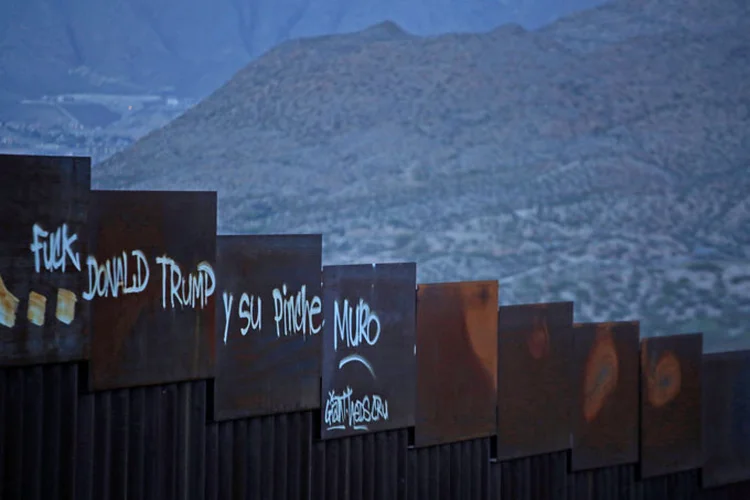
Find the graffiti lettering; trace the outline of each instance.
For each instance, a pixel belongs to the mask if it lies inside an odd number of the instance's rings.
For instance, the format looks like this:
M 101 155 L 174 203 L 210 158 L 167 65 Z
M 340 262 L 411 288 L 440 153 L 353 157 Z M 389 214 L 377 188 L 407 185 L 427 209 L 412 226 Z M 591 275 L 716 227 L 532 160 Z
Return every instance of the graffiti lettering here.
M 339 342 L 343 343 L 349 348 L 359 346 L 363 341 L 372 346 L 376 344 L 380 336 L 381 328 L 380 321 L 377 314 L 371 310 L 368 304 L 360 298 L 355 311 L 349 303 L 348 299 L 344 299 L 343 307 L 340 307 L 338 301 L 334 301 L 334 350 L 338 350 Z
M 81 271 L 80 254 L 74 251 L 72 247 L 77 238 L 75 233 L 69 234 L 67 224 L 64 224 L 51 233 L 45 230 L 39 224 L 34 224 L 32 231 L 32 242 L 30 246 L 30 251 L 34 254 L 35 270 L 37 273 L 41 272 L 42 263 L 46 271 L 59 271 L 66 272 L 66 264 L 68 259 L 78 271 Z
M 329 391 L 324 413 L 324 420 L 328 430 L 343 430 L 348 427 L 355 430 L 368 430 L 367 424 L 389 419 L 388 406 L 388 401 L 378 395 L 366 395 L 359 399 L 353 398 L 351 387 L 347 387 L 344 391 L 338 394 L 334 391 Z
M 148 263 L 145 254 L 139 250 L 132 250 L 131 255 L 134 260 L 134 273 L 128 277 L 128 254 L 122 251 L 122 255 L 108 260 L 100 265 L 94 256 L 88 256 L 86 262 L 88 270 L 88 291 L 83 293 L 83 298 L 90 301 L 95 297 L 118 297 L 121 289 L 123 295 L 139 293 L 145 290 L 149 282 L 150 272 Z
M 209 298 L 214 294 L 216 282 L 214 272 L 210 264 L 204 261 L 199 263 L 195 272 L 184 277 L 179 265 L 171 258 L 166 256 L 156 257 L 156 263 L 162 265 L 162 307 L 166 310 L 168 296 L 170 305 L 174 310 L 176 302 L 180 307 L 188 307 L 195 308 L 198 304 L 202 310 L 207 304 Z M 169 280 L 166 278 L 169 273 Z
M 261 329 L 261 297 L 251 297 L 244 293 L 241 296 L 239 304 L 239 315 L 241 319 L 245 319 L 247 322 L 245 327 L 241 328 L 241 333 L 244 337 L 250 328 L 257 331 Z M 252 299 L 256 299 L 258 301 L 254 304 Z M 257 314 L 253 317 L 254 310 Z
M 301 334 L 305 337 L 309 332 L 313 335 L 319 333 L 322 325 L 315 325 L 315 318 L 322 312 L 322 302 L 318 296 L 314 296 L 308 301 L 306 293 L 306 286 L 302 285 L 297 293 L 287 296 L 287 285 L 283 284 L 281 289 L 276 288 L 272 292 L 275 313 L 274 318 L 277 337 Z
M 240 298 L 238 308 L 238 314 L 240 318 L 246 320 L 246 325 L 240 329 L 241 335 L 245 336 L 249 330 L 259 331 L 262 323 L 262 302 L 260 297 L 250 296 L 244 292 Z M 227 344 L 230 322 L 233 308 L 234 296 L 226 291 L 222 293 L 223 299 L 225 315 L 224 344 Z

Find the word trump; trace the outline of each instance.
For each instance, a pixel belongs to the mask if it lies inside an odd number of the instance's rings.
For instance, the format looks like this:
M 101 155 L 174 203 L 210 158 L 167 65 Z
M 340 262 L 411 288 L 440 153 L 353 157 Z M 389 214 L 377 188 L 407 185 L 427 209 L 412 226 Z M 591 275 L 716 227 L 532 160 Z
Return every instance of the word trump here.
M 196 272 L 184 276 L 180 267 L 172 258 L 165 255 L 156 258 L 156 264 L 162 266 L 162 307 L 166 310 L 168 301 L 173 310 L 177 304 L 181 307 L 188 307 L 195 308 L 198 304 L 202 310 L 208 303 L 208 299 L 215 293 L 216 281 L 214 271 L 208 262 L 203 261 L 198 264 Z
M 66 272 L 67 264 L 68 260 L 74 266 L 76 270 L 81 271 L 80 254 L 73 250 L 73 244 L 77 241 L 78 237 L 75 233 L 69 234 L 68 228 L 67 224 L 64 224 L 51 233 L 44 230 L 39 224 L 35 224 L 32 228 L 32 242 L 29 248 L 34 255 L 35 272 L 40 273 L 43 266 L 46 271 L 59 271 Z
M 340 341 L 348 348 L 356 347 L 365 342 L 372 347 L 378 342 L 381 331 L 380 321 L 377 315 L 363 299 L 359 299 L 359 302 L 354 309 L 346 298 L 341 307 L 338 301 L 334 301 L 334 350 L 338 350 Z
M 348 427 L 355 430 L 368 430 L 367 424 L 389 420 L 388 401 L 378 395 L 366 395 L 358 399 L 352 397 L 353 392 L 350 386 L 343 391 L 337 394 L 334 390 L 329 391 L 324 412 L 324 420 L 327 430 L 343 430 Z

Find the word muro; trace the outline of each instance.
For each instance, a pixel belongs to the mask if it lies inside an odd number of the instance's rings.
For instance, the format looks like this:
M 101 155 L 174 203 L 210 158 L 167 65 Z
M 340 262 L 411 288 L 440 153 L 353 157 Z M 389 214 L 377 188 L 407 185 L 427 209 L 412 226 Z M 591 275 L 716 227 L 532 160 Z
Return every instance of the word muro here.
M 337 351 L 340 343 L 344 344 L 347 348 L 357 347 L 364 342 L 373 347 L 378 342 L 381 331 L 381 325 L 378 315 L 372 310 L 367 302 L 360 298 L 355 308 L 351 306 L 348 299 L 343 300 L 343 306 L 340 306 L 339 301 L 334 301 L 334 350 Z
M 324 421 L 328 430 L 343 430 L 348 427 L 355 430 L 368 430 L 367 424 L 389 420 L 388 401 L 379 395 L 365 395 L 358 399 L 352 397 L 353 390 L 347 386 L 345 390 L 337 394 L 334 390 L 329 391 L 324 412 Z

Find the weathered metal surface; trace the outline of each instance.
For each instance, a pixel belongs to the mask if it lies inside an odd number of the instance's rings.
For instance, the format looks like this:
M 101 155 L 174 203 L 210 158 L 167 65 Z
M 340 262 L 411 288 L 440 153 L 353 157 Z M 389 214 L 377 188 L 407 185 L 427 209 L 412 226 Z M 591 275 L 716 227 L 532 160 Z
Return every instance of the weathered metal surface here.
M 572 470 L 580 470 L 638 462 L 639 388 L 639 322 L 619 322 L 612 323 L 578 324 L 571 329 L 574 340 L 573 372 L 574 394 L 572 414 L 573 442 L 571 457 Z
M 572 394 L 569 373 L 572 357 L 573 342 L 569 330 L 573 323 L 573 302 L 560 302 L 554 303 L 505 306 L 499 309 L 498 326 L 498 365 L 497 458 L 503 459 L 516 458 L 568 449 L 570 444 L 570 402 Z
M 209 424 L 207 431 L 206 464 L 206 500 L 241 499 L 273 499 L 310 500 L 313 464 L 311 460 L 313 443 L 312 437 L 317 431 L 314 426 L 312 411 L 235 420 Z
M 4 500 L 29 499 L 33 500 L 52 499 L 76 499 L 75 486 L 76 454 L 70 452 L 76 447 L 76 414 L 78 390 L 77 367 L 73 363 L 64 365 L 54 364 L 40 366 L 0 369 L 0 497 Z
M 418 447 L 491 436 L 496 433 L 497 379 L 497 361 L 498 281 L 478 281 L 474 282 L 448 283 L 419 285 L 417 305 L 417 394 L 415 442 Z
M 206 489 L 206 381 L 190 382 L 84 394 L 79 397 L 77 408 L 77 447 L 66 452 L 76 458 L 75 496 L 76 500 L 123 499 L 204 499 Z
M 432 500 L 451 499 L 481 499 L 492 498 L 491 469 L 489 457 L 490 438 L 482 438 L 410 450 L 412 458 L 409 471 L 409 499 L 428 499 Z
M 215 415 L 218 420 L 318 408 L 320 404 L 320 345 L 322 322 L 321 264 L 322 254 L 322 235 L 275 235 L 271 236 L 218 236 L 217 241 L 217 256 L 216 271 L 217 283 L 216 344 Z
M 321 406 L 321 435 L 323 439 L 347 436 L 360 433 L 414 426 L 416 356 L 415 351 L 416 265 L 412 263 L 399 264 L 332 266 L 323 268 L 324 313 Z
M 742 481 L 750 480 L 750 351 L 737 351 L 733 352 L 705 354 L 703 360 L 702 374 L 703 388 L 703 411 L 704 463 L 702 469 L 702 478 L 704 487 L 714 487 Z
M 409 432 L 405 429 L 399 429 L 367 434 L 360 434 L 338 439 L 327 440 L 314 443 L 312 455 L 312 477 L 310 499 L 353 500 L 407 500 L 409 489 L 409 452 L 407 446 Z
M 646 338 L 641 341 L 641 377 L 640 472 L 642 478 L 699 468 L 702 464 L 701 407 L 701 374 L 703 339 L 701 334 Z
M 23 365 L 85 359 L 88 354 L 88 304 L 81 299 L 85 284 L 85 275 L 79 271 L 85 267 L 87 223 L 91 170 L 89 158 L 0 155 L 0 223 L 2 227 L 0 238 L 0 366 Z
M 86 261 L 88 284 L 84 298 L 91 298 L 91 387 L 96 390 L 205 378 L 213 375 L 216 283 L 213 268 L 216 250 L 216 192 L 152 192 L 92 191 L 89 218 L 90 234 L 89 247 L 94 260 Z
M 521 500 L 745 500 L 750 497 L 750 481 L 706 489 L 700 487 L 698 469 L 639 480 L 637 463 L 569 473 L 566 451 L 494 463 L 489 459 L 490 437 L 418 449 L 410 448 L 408 428 L 324 441 L 316 441 L 318 412 L 308 411 L 215 423 L 206 420 L 211 382 L 201 381 L 79 394 L 78 381 L 86 377 L 75 364 L 51 365 L 0 369 L 0 499 L 9 500 L 130 498 L 149 499 L 374 499 L 490 499 L 509 498 Z

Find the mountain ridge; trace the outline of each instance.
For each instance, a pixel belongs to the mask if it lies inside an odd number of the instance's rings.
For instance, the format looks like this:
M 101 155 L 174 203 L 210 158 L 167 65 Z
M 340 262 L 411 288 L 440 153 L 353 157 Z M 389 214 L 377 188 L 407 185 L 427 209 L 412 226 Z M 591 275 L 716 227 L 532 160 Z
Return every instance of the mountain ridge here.
M 283 8 L 267 0 L 66 0 L 62 2 L 28 0 L 24 2 L 3 2 L 0 7 L 0 44 L 0 73 L 7 75 L 0 85 L 7 94 L 26 97 L 75 92 L 144 93 L 161 92 L 198 97 L 212 92 L 248 62 L 286 40 L 329 34 L 357 32 L 390 18 L 413 34 L 430 35 L 455 31 L 485 31 L 505 22 L 518 22 L 536 27 L 560 15 L 587 7 L 602 0 L 568 0 L 561 2 L 546 0 L 494 2 L 490 0 L 444 0 L 404 4 L 396 1 L 286 0 Z
M 485 33 L 372 39 L 364 32 L 284 43 L 242 69 L 224 86 L 175 121 L 94 168 L 95 187 L 138 189 L 216 189 L 219 193 L 219 227 L 222 232 L 278 233 L 323 232 L 326 264 L 416 260 L 420 282 L 500 278 L 502 303 L 573 300 L 580 321 L 641 319 L 644 335 L 705 330 L 708 349 L 750 341 L 742 319 L 750 313 L 750 147 L 743 134 L 750 121 L 750 41 L 750 17 L 742 4 L 728 17 L 736 1 L 719 0 L 716 17 L 706 16 L 699 6 L 679 12 L 685 20 L 647 31 L 623 24 L 603 35 L 591 26 L 639 22 L 646 10 L 653 20 L 673 16 L 678 4 L 624 0 L 565 18 L 538 32 L 506 26 Z M 630 34 L 613 42 L 611 32 Z

